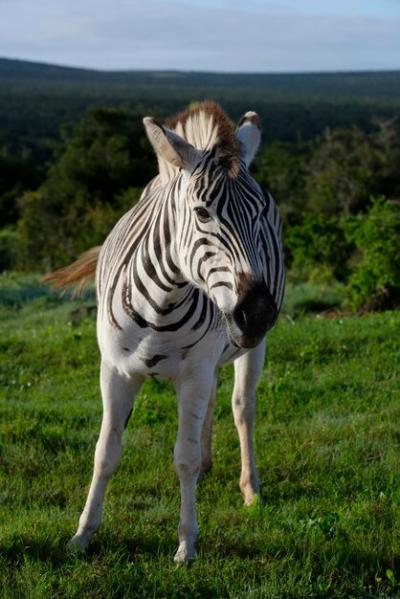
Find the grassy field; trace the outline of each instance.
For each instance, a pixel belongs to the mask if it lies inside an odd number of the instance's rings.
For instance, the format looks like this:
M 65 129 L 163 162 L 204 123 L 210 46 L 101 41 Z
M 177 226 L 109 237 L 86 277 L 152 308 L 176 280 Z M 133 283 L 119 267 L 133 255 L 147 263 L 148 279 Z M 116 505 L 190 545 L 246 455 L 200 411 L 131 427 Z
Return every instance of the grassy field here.
M 241 598 L 320 597 L 400 597 L 400 401 L 398 371 L 400 362 L 399 311 L 359 318 L 326 319 L 315 316 L 283 317 L 269 336 L 268 359 L 259 385 L 256 442 L 264 503 L 245 510 L 238 487 L 239 467 L 238 442 L 230 411 L 232 366 L 221 370 L 214 435 L 214 468 L 199 487 L 198 502 L 200 528 L 199 557 L 192 567 L 177 567 L 172 560 L 177 543 L 178 489 L 172 461 L 176 424 L 176 402 L 171 386 L 151 381 L 144 386 L 124 438 L 124 452 L 119 470 L 110 484 L 103 523 L 86 557 L 68 556 L 65 545 L 75 528 L 91 476 L 92 460 L 101 414 L 98 385 L 98 356 L 93 315 L 73 312 L 77 307 L 93 304 L 93 298 L 72 302 L 42 292 L 33 280 L 0 277 L 0 598 L 228 597 Z

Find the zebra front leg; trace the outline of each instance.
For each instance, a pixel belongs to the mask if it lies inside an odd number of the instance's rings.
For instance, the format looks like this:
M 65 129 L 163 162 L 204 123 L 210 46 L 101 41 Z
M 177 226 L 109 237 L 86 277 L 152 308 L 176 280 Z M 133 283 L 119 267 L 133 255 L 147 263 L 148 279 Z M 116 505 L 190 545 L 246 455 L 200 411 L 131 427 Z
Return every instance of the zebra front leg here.
M 235 381 L 232 399 L 232 407 L 235 423 L 239 436 L 241 455 L 241 465 L 240 488 L 244 497 L 245 505 L 251 505 L 259 492 L 259 483 L 254 454 L 253 441 L 253 429 L 256 405 L 256 384 L 264 364 L 265 348 L 264 340 L 260 345 L 240 357 L 234 362 L 235 370 Z
M 212 425 L 214 409 L 216 397 L 216 385 L 214 385 L 208 404 L 201 435 L 201 467 L 198 480 L 200 481 L 206 473 L 210 472 L 212 465 Z
M 142 378 L 127 379 L 102 361 L 100 375 L 100 382 L 103 405 L 103 416 L 99 438 L 96 446 L 93 477 L 85 506 L 80 518 L 78 528 L 76 533 L 69 543 L 69 548 L 80 550 L 86 549 L 94 533 L 100 525 L 104 498 L 107 484 L 118 464 L 121 453 L 122 434 L 132 409 L 135 396 L 139 390 L 142 382 Z
M 198 533 L 198 527 L 196 518 L 195 495 L 196 485 L 200 470 L 201 462 L 201 434 L 209 400 L 215 383 L 215 370 L 202 368 L 197 374 L 192 374 L 178 385 L 179 413 L 179 421 L 177 439 L 174 452 L 174 459 L 175 467 L 180 483 L 181 501 L 180 518 L 178 531 L 179 537 L 179 546 L 174 559 L 179 563 L 191 561 L 195 556 L 195 543 Z

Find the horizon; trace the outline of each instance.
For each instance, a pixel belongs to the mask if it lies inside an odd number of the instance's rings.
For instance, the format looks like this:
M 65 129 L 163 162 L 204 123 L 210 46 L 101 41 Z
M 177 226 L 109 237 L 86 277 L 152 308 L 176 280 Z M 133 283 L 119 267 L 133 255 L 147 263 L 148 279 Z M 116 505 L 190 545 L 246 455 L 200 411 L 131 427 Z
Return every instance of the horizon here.
M 123 73 L 169 73 L 196 74 L 225 75 L 267 76 L 270 75 L 313 75 L 356 74 L 379 73 L 393 73 L 400 72 L 400 66 L 396 68 L 345 69 L 297 71 L 228 71 L 212 70 L 176 69 L 168 69 L 148 68 L 144 69 L 138 68 L 123 68 L 125 69 L 113 68 L 107 69 L 60 63 L 51 62 L 22 58 L 11 56 L 4 56 L 0 55 L 0 61 L 5 61 L 25 63 L 39 66 L 92 72 L 104 74 Z

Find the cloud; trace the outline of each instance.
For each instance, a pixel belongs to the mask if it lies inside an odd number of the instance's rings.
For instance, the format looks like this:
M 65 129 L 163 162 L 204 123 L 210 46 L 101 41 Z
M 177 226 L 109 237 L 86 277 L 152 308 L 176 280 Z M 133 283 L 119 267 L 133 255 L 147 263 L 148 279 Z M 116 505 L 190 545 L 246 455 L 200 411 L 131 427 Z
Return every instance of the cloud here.
M 120 0 L 113 3 L 103 0 L 42 1 L 40 5 L 32 0 L 16 0 L 6 8 L 13 20 L 0 24 L 0 54 L 53 62 L 101 68 L 138 68 L 237 71 L 285 71 L 386 68 L 400 68 L 400 17 L 380 18 L 369 15 L 352 15 L 304 14 L 293 9 L 291 0 L 279 6 L 277 2 L 265 3 L 254 2 L 247 9 L 235 1 L 228 10 L 222 1 L 213 5 L 209 3 L 166 2 L 153 0 L 143 3 Z

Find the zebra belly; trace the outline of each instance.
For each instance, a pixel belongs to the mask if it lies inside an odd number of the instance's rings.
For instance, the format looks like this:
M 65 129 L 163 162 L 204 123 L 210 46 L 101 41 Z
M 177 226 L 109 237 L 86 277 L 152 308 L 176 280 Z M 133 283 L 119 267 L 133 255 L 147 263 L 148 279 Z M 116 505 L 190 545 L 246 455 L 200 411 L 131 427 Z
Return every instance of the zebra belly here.
M 211 331 L 197 343 L 191 343 L 194 333 L 189 329 L 173 333 L 155 332 L 148 329 L 144 331 L 130 320 L 129 327 L 127 321 L 120 331 L 107 323 L 98 323 L 98 340 L 101 353 L 104 360 L 126 376 L 141 375 L 145 377 L 152 377 L 162 380 L 169 379 L 177 381 L 185 376 L 185 372 L 195 369 L 198 364 L 206 362 L 214 369 L 223 364 L 233 360 L 244 352 L 229 342 L 226 330 L 215 330 Z

